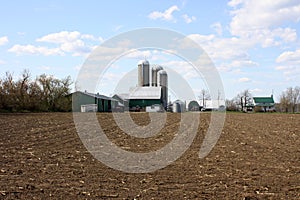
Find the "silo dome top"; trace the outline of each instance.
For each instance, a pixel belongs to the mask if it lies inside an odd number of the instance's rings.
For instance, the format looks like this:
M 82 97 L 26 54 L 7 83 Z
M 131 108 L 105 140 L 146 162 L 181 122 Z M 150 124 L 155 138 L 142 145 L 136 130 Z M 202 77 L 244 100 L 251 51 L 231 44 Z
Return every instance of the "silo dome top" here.
M 163 67 L 159 65 L 154 65 L 152 68 L 152 70 L 157 71 L 163 70 Z
M 138 65 L 149 65 L 149 60 L 148 62 L 145 58 L 145 60 L 140 60 L 138 63 Z
M 167 75 L 167 72 L 165 70 L 161 70 L 157 72 L 161 75 Z

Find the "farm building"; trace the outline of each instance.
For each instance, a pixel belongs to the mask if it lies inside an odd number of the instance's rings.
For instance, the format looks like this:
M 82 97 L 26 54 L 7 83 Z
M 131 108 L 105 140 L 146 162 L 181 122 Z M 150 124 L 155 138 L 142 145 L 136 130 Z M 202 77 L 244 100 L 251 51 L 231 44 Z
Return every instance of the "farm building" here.
M 118 101 L 118 104 L 116 108 L 116 111 L 120 110 L 123 111 L 128 111 L 129 109 L 129 107 L 128 94 L 116 94 L 112 96 L 112 98 Z
M 146 111 L 147 106 L 149 111 L 153 112 L 153 110 L 159 110 L 161 104 L 165 111 L 166 110 L 168 101 L 168 76 L 166 71 L 162 67 L 158 65 L 154 65 L 150 69 L 150 63 L 146 60 L 142 60 L 138 62 L 138 81 L 137 86 L 130 89 L 128 94 L 116 94 L 112 96 L 124 105 L 125 110 L 127 109 L 131 111 L 139 111 L 141 110 Z
M 199 103 L 199 105 L 203 105 L 205 106 L 201 109 L 204 111 L 204 110 L 208 111 L 215 110 L 224 111 L 225 107 L 225 101 L 223 100 L 205 100 L 203 103 L 203 100 L 200 100 Z
M 275 109 L 275 103 L 273 97 L 273 95 L 270 96 L 272 97 L 253 97 L 253 101 L 255 109 L 255 111 L 263 111 L 265 112 L 270 111 L 274 111 Z
M 136 87 L 131 90 L 129 95 L 128 98 L 129 104 L 129 108 L 133 108 L 138 107 L 144 109 L 147 107 L 145 106 L 151 106 L 157 104 L 162 104 L 162 91 L 161 87 Z
M 172 112 L 177 113 L 185 112 L 186 111 L 186 107 L 185 102 L 184 102 L 180 100 L 177 100 L 173 102 L 172 107 Z
M 203 106 L 200 106 L 198 102 L 195 100 L 189 100 L 191 101 L 186 101 L 187 106 L 187 110 L 190 111 L 200 111 L 202 107 Z
M 73 112 L 79 112 L 84 111 L 84 108 L 91 107 L 92 107 L 93 103 L 96 107 L 96 109 L 95 110 L 99 112 L 111 112 L 119 103 L 116 99 L 102 95 L 98 94 L 95 94 L 87 92 L 75 91 L 77 92 L 72 93 L 72 108 Z

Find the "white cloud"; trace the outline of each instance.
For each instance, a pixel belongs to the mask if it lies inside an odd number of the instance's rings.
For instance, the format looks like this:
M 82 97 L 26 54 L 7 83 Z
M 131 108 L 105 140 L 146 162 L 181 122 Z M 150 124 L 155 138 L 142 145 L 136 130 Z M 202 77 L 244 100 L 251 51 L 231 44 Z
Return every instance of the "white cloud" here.
M 215 23 L 211 25 L 211 28 L 213 28 L 215 32 L 219 35 L 222 35 L 223 31 L 223 29 L 221 23 Z
M 300 20 L 300 2 L 297 0 L 286 1 L 286 0 L 261 1 L 254 0 L 240 0 L 234 1 L 229 2 L 229 6 L 233 2 L 239 2 L 234 5 L 241 5 L 241 7 L 232 11 L 233 17 L 232 21 L 230 25 L 233 30 L 233 32 L 241 30 L 268 28 L 279 25 L 286 21 L 294 21 L 296 22 Z
M 184 77 L 185 80 L 189 80 L 195 78 L 200 78 L 200 76 L 199 74 L 194 68 L 191 64 L 185 61 L 180 61 L 172 60 L 174 61 L 170 61 L 166 62 L 160 64 L 164 67 L 165 67 L 169 68 L 175 71 L 179 74 Z
M 232 19 L 229 25 L 229 30 L 232 36 L 226 38 L 222 37 L 223 31 L 223 26 L 219 23 L 215 23 L 211 25 L 211 28 L 215 30 L 216 34 L 207 35 L 193 34 L 187 36 L 197 42 L 207 53 L 219 70 L 227 72 L 241 72 L 241 68 L 257 67 L 259 64 L 251 59 L 250 50 L 257 47 L 258 45 L 262 47 L 279 46 L 283 48 L 287 45 L 293 45 L 297 39 L 297 31 L 290 27 L 283 27 L 288 21 L 296 22 L 300 20 L 300 2 L 295 0 L 291 1 L 287 3 L 283 0 L 267 1 L 241 0 L 231 0 L 228 4 L 231 8 Z M 286 55 L 282 54 L 277 60 L 282 60 Z M 286 70 L 284 74 L 293 74 Z M 246 79 L 240 79 L 240 81 L 246 81 Z M 279 66 L 283 66 L 281 62 Z M 291 60 L 291 55 L 288 60 Z M 284 67 L 287 67 L 285 62 Z
M 38 46 L 38 47 L 31 45 L 15 45 L 7 51 L 15 53 L 19 55 L 24 54 L 29 54 L 46 55 L 46 56 L 53 55 L 64 55 L 64 53 L 60 50 L 62 49 L 56 48 L 52 48 L 42 47 Z
M 157 19 L 161 19 L 167 21 L 171 21 L 175 22 L 175 20 L 173 16 L 173 12 L 175 11 L 179 11 L 179 8 L 175 5 L 172 6 L 163 12 L 156 11 L 152 12 L 148 15 L 148 18 L 156 20 Z
M 243 83 L 252 81 L 251 80 L 251 79 L 246 77 L 241 77 L 243 78 L 238 79 L 238 82 Z
M 26 32 L 18 32 L 16 33 L 20 36 L 25 36 L 26 34 Z
M 152 55 L 151 51 L 150 50 L 142 51 L 136 50 L 134 51 L 133 51 L 125 55 L 125 58 L 128 58 L 141 60 L 145 58 L 147 59 L 151 58 Z M 153 59 L 149 59 L 151 60 Z
M 113 31 L 117 32 L 118 31 L 125 26 L 121 25 L 118 25 L 114 27 L 113 30 Z
M 195 16 L 191 16 L 191 17 L 186 14 L 185 14 L 181 16 L 183 17 L 182 18 L 186 21 L 185 22 L 188 24 L 196 20 L 196 17 Z
M 124 58 L 132 59 L 137 60 L 141 60 L 146 59 L 152 62 L 149 64 L 154 64 L 153 62 L 157 61 L 158 59 L 161 63 L 161 61 L 166 59 L 170 54 L 172 52 L 157 50 L 131 50 L 125 53 Z
M 49 48 L 44 46 L 24 45 L 15 45 L 9 49 L 9 52 L 14 52 L 18 54 L 30 54 L 53 55 L 63 55 L 66 53 L 70 53 L 74 56 L 86 56 L 97 46 L 94 44 L 104 40 L 100 37 L 98 38 L 92 35 L 88 34 L 82 34 L 77 31 L 67 32 L 69 31 L 61 31 L 61 32 L 49 34 L 35 40 L 38 42 L 42 42 L 53 43 L 59 46 L 56 48 Z
M 52 67 L 48 66 L 41 66 L 39 67 L 38 68 L 45 71 L 48 71 L 52 69 Z
M 7 44 L 9 41 L 8 42 L 8 37 L 6 36 L 2 36 L 4 37 L 0 37 L 0 46 Z
M 297 36 L 296 31 L 290 28 L 273 28 L 282 25 L 286 22 L 298 22 L 300 19 L 300 2 L 297 0 L 293 0 L 288 2 L 285 0 L 263 1 L 247 0 L 236 0 L 234 1 L 230 1 L 227 5 L 234 7 L 231 12 L 232 16 L 232 20 L 230 24 L 230 31 L 232 35 L 238 36 L 246 39 L 255 40 L 259 43 L 264 47 L 272 46 L 281 44 L 283 42 L 292 42 L 296 40 Z
M 295 65 L 299 65 L 300 63 L 300 49 L 299 49 L 295 51 L 287 51 L 282 53 L 276 60 L 277 63 L 283 63 Z
M 235 60 L 231 62 L 231 66 L 234 67 L 256 67 L 260 65 L 258 63 L 251 60 Z
M 59 43 L 57 44 L 61 43 L 72 42 L 78 40 L 80 38 L 81 34 L 77 31 L 70 32 L 66 31 L 62 31 L 58 33 L 52 33 L 37 39 L 36 41 L 41 42 Z
M 5 61 L 1 60 L 0 61 L 0 65 L 2 65 L 6 63 Z
M 244 1 L 242 0 L 230 0 L 232 1 L 228 2 L 228 5 L 232 7 L 235 7 L 239 5 Z
M 94 48 L 94 46 L 92 45 L 87 45 L 85 40 L 102 42 L 104 40 L 100 37 L 101 38 L 96 38 L 95 36 L 88 34 L 81 34 L 80 32 L 76 31 L 69 32 L 67 31 L 61 31 L 61 32 L 49 34 L 40 38 L 39 38 L 35 41 L 42 42 L 46 42 L 60 44 L 60 49 L 65 52 L 72 53 L 73 56 L 84 56 L 91 52 Z
M 215 39 L 215 35 L 212 34 L 208 35 L 194 34 L 190 34 L 189 36 L 188 34 L 188 38 L 192 39 L 193 40 L 199 44 L 202 45 L 206 45 L 213 41 Z
M 233 60 L 231 59 L 238 60 L 246 60 L 248 59 L 248 55 L 247 51 L 249 48 L 254 46 L 254 44 L 250 41 L 244 40 L 240 38 L 236 37 L 226 38 L 221 38 L 217 37 L 214 35 L 207 35 L 191 34 L 193 35 L 188 35 L 188 37 L 196 42 L 207 52 L 210 57 L 216 61 L 217 60 Z
M 219 23 L 212 24 L 211 27 L 215 30 L 216 34 L 207 35 L 193 34 L 187 36 L 197 42 L 206 52 L 220 70 L 228 72 L 238 71 L 242 68 L 256 67 L 260 65 L 252 60 L 249 51 L 253 48 L 259 45 L 264 48 L 272 46 L 279 46 L 283 48 L 287 45 L 292 45 L 297 39 L 297 32 L 295 29 L 288 27 L 279 27 L 289 21 L 296 22 L 300 20 L 300 2 L 296 0 L 291 1 L 287 3 L 283 0 L 267 1 L 241 0 L 231 0 L 228 4 L 231 8 L 232 19 L 229 25 L 229 30 L 232 35 L 233 36 L 225 38 L 221 37 L 223 32 L 223 26 Z
M 264 90 L 257 88 L 253 89 L 250 89 L 250 91 L 249 89 L 250 93 L 255 94 L 264 92 L 262 91 Z
M 288 51 L 284 52 L 280 55 L 278 57 L 276 60 L 276 63 L 278 63 L 278 66 L 275 67 L 276 70 L 283 71 L 283 72 L 285 76 L 288 80 L 299 80 L 300 74 L 300 49 L 299 49 L 295 51 Z

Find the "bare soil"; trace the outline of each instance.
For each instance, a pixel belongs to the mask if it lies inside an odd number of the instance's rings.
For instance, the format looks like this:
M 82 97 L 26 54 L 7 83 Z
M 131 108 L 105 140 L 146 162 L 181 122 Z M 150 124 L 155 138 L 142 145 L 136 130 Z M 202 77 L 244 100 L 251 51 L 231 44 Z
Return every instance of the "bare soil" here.
M 225 125 L 221 136 L 217 144 L 207 157 L 199 160 L 198 153 L 210 121 L 210 113 L 201 114 L 198 132 L 191 147 L 179 159 L 168 166 L 152 173 L 138 174 L 126 173 L 109 168 L 96 159 L 86 150 L 77 134 L 73 120 L 72 113 L 32 113 L 30 114 L 0 114 L 0 199 L 64 199 L 246 199 L 291 199 L 300 200 L 300 115 L 286 114 L 257 114 L 227 113 Z M 147 139 L 137 139 L 124 134 L 115 124 L 111 113 L 97 113 L 98 119 L 107 136 L 120 147 L 129 151 L 146 152 L 161 148 L 173 138 L 180 122 L 180 114 L 168 113 L 167 124 L 157 136 Z M 147 113 L 131 113 L 132 118 L 137 124 L 145 125 L 150 122 Z

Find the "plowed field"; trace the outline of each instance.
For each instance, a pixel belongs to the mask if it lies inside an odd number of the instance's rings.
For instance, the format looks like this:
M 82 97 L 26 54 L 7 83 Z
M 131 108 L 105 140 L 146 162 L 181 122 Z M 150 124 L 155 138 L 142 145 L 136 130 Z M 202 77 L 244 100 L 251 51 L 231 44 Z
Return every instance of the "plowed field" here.
M 86 149 L 77 134 L 73 120 L 72 113 L 34 113 L 30 114 L 0 114 L 0 199 L 143 199 L 275 199 L 300 199 L 300 115 L 286 114 L 245 114 L 231 113 L 227 114 L 224 129 L 218 142 L 208 156 L 199 160 L 198 153 L 210 121 L 210 113 L 201 113 L 200 124 L 197 134 L 190 148 L 176 161 L 164 168 L 151 173 L 125 173 L 108 167 L 93 157 Z M 173 138 L 180 121 L 180 114 L 168 113 L 166 127 L 157 135 L 151 138 L 145 139 L 136 138 L 123 134 L 114 122 L 111 113 L 98 113 L 97 117 L 108 138 L 123 149 L 135 152 L 147 152 L 161 148 Z M 133 120 L 140 125 L 145 125 L 149 123 L 148 113 L 131 113 Z

